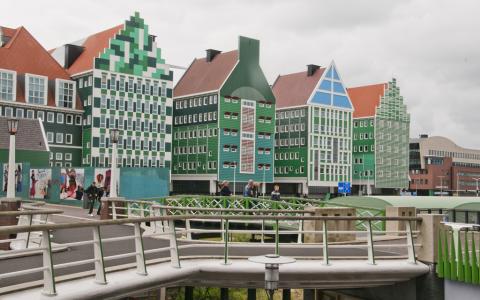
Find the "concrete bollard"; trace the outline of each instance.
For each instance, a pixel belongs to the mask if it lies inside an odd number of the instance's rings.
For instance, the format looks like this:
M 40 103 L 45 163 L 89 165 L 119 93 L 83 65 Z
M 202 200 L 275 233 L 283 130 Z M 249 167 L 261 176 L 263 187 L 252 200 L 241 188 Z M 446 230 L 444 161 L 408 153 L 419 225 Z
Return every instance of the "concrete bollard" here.
M 418 216 L 422 218 L 421 224 L 418 224 L 417 228 L 419 232 L 416 242 L 423 245 L 416 250 L 418 260 L 423 262 L 432 264 L 437 261 L 438 251 L 438 239 L 439 229 L 443 226 L 441 223 L 444 219 L 444 215 L 438 214 L 419 214 Z
M 316 216 L 356 216 L 356 208 L 334 207 L 323 208 L 321 207 L 309 207 L 305 209 L 312 212 L 305 215 Z M 318 233 L 305 233 L 305 243 L 319 243 L 323 242 L 322 232 L 323 230 L 323 220 L 307 220 L 304 224 L 304 230 L 309 231 L 318 231 Z M 327 231 L 355 231 L 355 221 L 341 220 L 337 221 L 327 221 Z M 335 242 L 352 241 L 356 239 L 355 233 L 349 234 L 340 234 L 328 233 L 328 242 Z

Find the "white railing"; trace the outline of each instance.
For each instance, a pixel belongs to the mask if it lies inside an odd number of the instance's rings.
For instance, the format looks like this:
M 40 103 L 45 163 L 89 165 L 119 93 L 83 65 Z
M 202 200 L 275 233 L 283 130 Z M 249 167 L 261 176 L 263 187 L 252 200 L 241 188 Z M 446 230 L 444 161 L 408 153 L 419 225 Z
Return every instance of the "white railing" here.
M 383 257 L 376 257 L 375 249 L 388 248 L 407 248 L 407 260 L 411 263 L 416 263 L 415 248 L 422 246 L 414 243 L 414 234 L 419 233 L 412 231 L 412 222 L 419 222 L 422 218 L 410 217 L 357 217 L 353 216 L 337 217 L 313 216 L 284 216 L 260 214 L 256 215 L 249 214 L 259 210 L 243 210 L 244 215 L 230 215 L 228 210 L 218 215 L 185 215 L 144 217 L 72 223 L 14 226 L 0 228 L 0 235 L 38 231 L 42 233 L 40 247 L 34 250 L 42 250 L 43 266 L 0 274 L 0 280 L 37 272 L 43 272 L 43 294 L 56 295 L 55 278 L 55 270 L 66 269 L 87 264 L 94 263 L 95 281 L 102 284 L 107 284 L 107 276 L 105 266 L 105 261 L 114 261 L 124 258 L 135 257 L 136 274 L 148 275 L 146 255 L 157 253 L 166 253 L 171 265 L 177 268 L 181 268 L 180 250 L 191 248 L 198 249 L 215 244 L 223 244 L 223 263 L 228 263 L 230 258 L 229 250 L 232 245 L 244 244 L 231 242 L 233 235 L 241 233 L 260 234 L 271 237 L 271 246 L 274 246 L 276 254 L 280 254 L 280 247 L 286 247 L 285 243 L 280 242 L 280 236 L 302 233 L 323 236 L 322 243 L 296 245 L 295 249 L 299 250 L 307 246 L 321 248 L 321 259 L 326 266 L 332 265 L 331 260 L 330 250 L 338 248 L 364 249 L 367 253 L 358 257 L 366 257 L 368 264 L 375 264 L 375 260 Z M 70 247 L 85 245 L 92 245 L 94 254 L 92 258 L 58 264 L 54 263 L 50 236 L 53 231 L 58 230 L 78 229 L 79 228 L 90 228 L 92 232 L 92 240 L 64 243 L 63 246 Z M 328 223 L 338 221 L 362 221 L 367 223 L 367 237 L 365 243 L 345 244 L 333 244 L 329 242 L 329 235 L 354 234 L 366 232 L 354 230 L 344 230 L 328 231 Z M 406 222 L 406 231 L 393 231 L 388 233 L 404 233 L 406 237 L 406 244 L 376 244 L 375 235 L 385 233 L 371 230 L 371 223 L 378 220 Z M 222 229 L 209 229 L 177 228 L 174 222 L 184 222 L 192 220 L 220 220 L 223 225 Z M 108 238 L 101 238 L 101 228 L 106 226 L 130 224 L 134 226 L 133 235 Z M 279 225 L 280 221 L 299 221 L 307 222 L 321 222 L 323 229 L 315 230 L 281 230 Z M 186 236 L 193 233 L 215 233 L 223 236 L 223 242 L 193 241 L 179 245 L 180 236 Z M 134 241 L 134 251 L 105 256 L 104 248 L 106 244 L 121 241 Z M 259 220 L 275 225 L 273 229 L 249 230 L 238 230 L 229 228 L 232 222 L 251 222 Z M 168 239 L 168 246 L 149 249 L 144 249 L 144 238 L 163 237 Z M 162 230 L 142 233 L 142 224 L 162 222 Z M 28 253 L 32 249 L 9 250 L 0 254 L 0 259 L 3 255 Z M 405 258 L 404 254 L 386 257 L 391 259 Z M 219 247 L 213 247 L 210 256 L 215 257 L 219 254 L 213 252 Z

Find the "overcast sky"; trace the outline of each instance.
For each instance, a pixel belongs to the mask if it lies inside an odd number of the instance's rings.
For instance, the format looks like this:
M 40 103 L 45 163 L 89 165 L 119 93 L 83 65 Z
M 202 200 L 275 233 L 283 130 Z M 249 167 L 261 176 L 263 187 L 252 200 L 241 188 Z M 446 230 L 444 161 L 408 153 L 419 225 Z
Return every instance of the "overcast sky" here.
M 301 71 L 310 63 L 326 66 L 334 59 L 347 87 L 384 82 L 395 76 L 411 115 L 411 136 L 415 137 L 422 133 L 447 136 L 462 146 L 480 148 L 480 16 L 480 1 L 476 0 L 393 0 L 327 0 L 238 0 L 152 1 L 138 0 L 122 1 L 118 0 L 40 1 L 2 0 L 0 7 L 0 25 L 14 27 L 23 25 L 48 49 L 89 35 L 121 23 L 137 10 L 150 26 L 151 34 L 158 35 L 157 42 L 167 63 L 188 66 L 194 57 L 204 56 L 204 49 L 211 48 L 227 51 L 237 48 L 237 35 L 244 35 L 261 40 L 261 64 L 270 84 L 280 74 Z

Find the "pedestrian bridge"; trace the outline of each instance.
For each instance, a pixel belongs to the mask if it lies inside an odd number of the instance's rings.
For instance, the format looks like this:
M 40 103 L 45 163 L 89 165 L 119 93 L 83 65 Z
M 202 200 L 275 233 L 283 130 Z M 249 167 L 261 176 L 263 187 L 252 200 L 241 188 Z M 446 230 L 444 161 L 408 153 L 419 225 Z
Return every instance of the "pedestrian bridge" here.
M 32 246 L 0 252 L 0 294 L 2 299 L 91 299 L 123 297 L 141 291 L 170 286 L 199 286 L 264 288 L 264 266 L 248 262 L 248 257 L 273 253 L 296 258 L 298 262 L 280 267 L 280 288 L 317 288 L 340 289 L 385 286 L 408 281 L 429 272 L 431 268 L 417 260 L 418 253 L 425 250 L 422 235 L 432 234 L 422 224 L 429 215 L 417 217 L 353 216 L 319 216 L 306 209 L 291 210 L 278 209 L 208 208 L 159 205 L 146 208 L 142 214 L 132 213 L 132 207 L 122 206 L 131 213 L 117 213 L 117 207 L 110 205 L 114 219 L 107 220 L 9 226 L 0 228 L 0 236 L 17 235 L 7 242 L 16 243 L 25 238 L 25 233 L 37 232 L 41 243 Z M 405 224 L 405 230 L 389 231 L 373 229 L 373 222 L 399 222 Z M 362 230 L 356 225 L 350 230 L 330 230 L 330 224 L 338 222 L 363 224 Z M 350 241 L 331 242 L 330 236 L 353 235 Z M 54 252 L 53 243 L 69 250 Z M 238 226 L 238 224 L 256 224 L 257 226 Z M 161 216 L 151 212 L 155 210 L 162 211 Z M 209 226 L 215 222 L 221 226 Z M 24 255 L 38 253 L 32 256 Z

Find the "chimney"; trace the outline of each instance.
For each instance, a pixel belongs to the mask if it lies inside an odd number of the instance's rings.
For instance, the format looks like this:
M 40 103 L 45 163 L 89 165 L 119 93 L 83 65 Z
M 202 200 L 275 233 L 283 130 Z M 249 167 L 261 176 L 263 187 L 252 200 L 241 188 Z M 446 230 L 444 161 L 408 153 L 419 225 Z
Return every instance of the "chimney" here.
M 207 49 L 206 52 L 206 61 L 209 62 L 213 61 L 214 57 L 221 53 L 221 51 L 213 49 Z
M 420 134 L 420 138 L 428 138 L 428 134 Z
M 320 66 L 312 64 L 308 64 L 310 65 L 307 65 L 307 76 L 311 76 L 315 74 L 314 73 L 320 68 Z
M 63 47 L 65 47 L 65 53 L 64 68 L 69 68 L 75 61 L 80 55 L 83 51 L 84 47 L 76 45 L 68 44 L 67 44 Z

